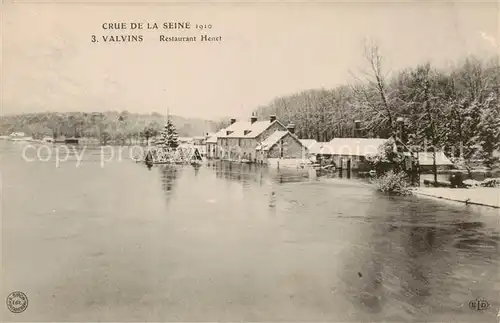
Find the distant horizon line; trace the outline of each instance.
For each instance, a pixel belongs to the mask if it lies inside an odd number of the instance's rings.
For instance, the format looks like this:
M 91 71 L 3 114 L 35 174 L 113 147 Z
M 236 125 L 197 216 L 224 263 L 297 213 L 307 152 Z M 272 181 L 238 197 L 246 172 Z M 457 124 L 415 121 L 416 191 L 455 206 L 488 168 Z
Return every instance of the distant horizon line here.
M 43 111 L 23 112 L 7 112 L 9 113 L 0 112 L 0 117 L 11 117 L 27 115 L 34 114 L 60 114 L 64 115 L 73 114 L 108 114 L 113 113 L 120 114 L 124 112 L 133 115 L 145 116 L 158 115 L 164 117 L 171 116 L 183 118 L 188 119 L 195 119 L 207 121 L 216 121 L 227 118 L 228 120 L 232 117 L 226 116 L 208 118 L 193 116 L 185 116 L 171 113 L 167 114 L 154 111 L 150 112 L 132 112 L 128 110 L 124 109 L 122 110 L 113 110 L 93 111 L 89 112 L 80 110 L 65 111 L 65 112 L 54 110 L 53 111 L 47 110 Z

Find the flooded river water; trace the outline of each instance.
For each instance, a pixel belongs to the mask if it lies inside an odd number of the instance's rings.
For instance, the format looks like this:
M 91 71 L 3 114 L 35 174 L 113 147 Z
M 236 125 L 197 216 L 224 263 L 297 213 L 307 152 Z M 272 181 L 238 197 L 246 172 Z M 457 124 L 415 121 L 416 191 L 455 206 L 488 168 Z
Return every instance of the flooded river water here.
M 2 295 L 5 299 L 12 290 L 23 291 L 30 300 L 26 312 L 13 315 L 2 305 L 2 321 L 80 321 L 152 321 L 355 322 L 366 321 L 419 322 L 428 321 L 495 322 L 500 303 L 499 253 L 500 229 L 498 210 L 412 197 L 386 197 L 359 181 L 344 179 L 325 179 L 305 171 L 270 170 L 246 165 L 210 164 L 197 169 L 190 166 L 155 166 L 149 170 L 145 165 L 117 159 L 101 165 L 100 150 L 85 150 L 80 164 L 72 157 L 56 166 L 54 158 L 24 160 L 22 144 L 0 143 L 2 184 Z M 473 312 L 468 303 L 477 298 L 488 300 L 490 309 Z

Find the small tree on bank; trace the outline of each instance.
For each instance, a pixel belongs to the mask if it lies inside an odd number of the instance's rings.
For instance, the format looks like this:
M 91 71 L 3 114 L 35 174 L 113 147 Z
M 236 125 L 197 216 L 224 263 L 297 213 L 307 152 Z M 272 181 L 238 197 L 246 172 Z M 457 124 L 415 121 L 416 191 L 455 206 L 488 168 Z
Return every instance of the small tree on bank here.
M 403 169 L 404 157 L 396 148 L 396 142 L 392 137 L 380 146 L 376 155 L 367 159 L 376 171 L 377 175 L 371 182 L 376 186 L 378 190 L 386 194 L 393 195 L 410 195 L 411 191 L 409 187 L 408 174 Z
M 152 138 L 156 137 L 159 133 L 161 128 L 160 124 L 159 124 L 155 121 L 153 121 L 146 125 L 143 131 L 142 130 L 142 135 L 145 139 L 147 144 L 148 142 L 149 144 L 149 139 Z
M 368 157 L 367 160 L 375 170 L 379 176 L 384 174 L 389 171 L 393 170 L 397 172 L 401 171 L 401 166 L 404 160 L 402 155 L 395 149 L 396 142 L 393 138 L 389 138 L 384 144 L 379 147 L 376 155 L 372 157 Z
M 403 172 L 395 172 L 391 170 L 383 175 L 372 180 L 372 182 L 380 192 L 391 195 L 411 195 L 412 193 L 407 178 L 406 174 Z

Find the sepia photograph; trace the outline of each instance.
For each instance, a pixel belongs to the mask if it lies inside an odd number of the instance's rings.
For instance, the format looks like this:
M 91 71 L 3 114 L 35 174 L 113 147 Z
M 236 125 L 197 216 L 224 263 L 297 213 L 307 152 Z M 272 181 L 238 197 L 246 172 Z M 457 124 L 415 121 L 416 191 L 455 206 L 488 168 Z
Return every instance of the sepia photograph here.
M 500 322 L 500 1 L 238 1 L 2 0 L 0 7 L 1 34 L 0 115 L 0 168 L 1 322 Z

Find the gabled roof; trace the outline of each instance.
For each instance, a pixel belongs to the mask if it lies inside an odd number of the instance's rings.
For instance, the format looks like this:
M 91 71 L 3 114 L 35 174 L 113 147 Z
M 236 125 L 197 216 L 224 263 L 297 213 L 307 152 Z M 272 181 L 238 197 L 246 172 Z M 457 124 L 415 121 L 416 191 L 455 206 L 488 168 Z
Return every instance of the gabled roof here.
M 261 144 L 256 147 L 256 150 L 262 150 L 266 151 L 273 147 L 280 140 L 289 132 L 287 131 L 276 131 L 264 140 Z
M 249 121 L 239 121 L 234 123 L 228 127 L 219 131 L 217 134 L 217 138 L 255 138 L 261 134 L 266 130 L 272 125 L 276 123 L 280 124 L 284 129 L 286 128 L 282 123 L 277 120 L 270 122 L 270 120 L 266 120 L 262 121 L 255 121 L 253 124 Z M 227 131 L 232 131 L 228 136 Z M 245 134 L 245 131 L 251 131 L 249 132 Z
M 419 164 L 424 166 L 428 166 L 433 165 L 433 153 L 431 152 L 419 152 L 418 154 Z M 436 152 L 436 165 L 442 166 L 443 165 L 450 166 L 454 164 L 447 158 L 443 151 L 440 151 Z
M 300 140 L 304 146 L 308 149 L 309 153 L 314 154 L 319 154 L 323 146 L 327 145 L 330 143 L 328 142 L 318 142 L 314 139 L 300 139 Z
M 309 153 L 314 154 L 320 154 L 321 150 L 324 146 L 329 145 L 329 142 L 316 142 L 308 146 L 307 147 L 309 151 Z
M 217 138 L 221 137 L 226 136 L 226 131 L 235 131 L 235 130 L 238 126 L 237 124 L 240 122 L 235 122 L 227 127 L 219 130 L 215 135 Z
M 256 147 L 256 150 L 261 150 L 268 151 L 282 139 L 287 135 L 289 135 L 292 137 L 299 143 L 303 146 L 307 148 L 302 142 L 301 140 L 287 130 L 280 130 L 276 131 L 263 141 L 261 144 Z
M 305 146 L 309 148 L 310 147 L 316 144 L 318 142 L 314 139 L 300 139 L 301 143 Z
M 208 139 L 207 137 L 206 143 L 217 143 L 217 136 L 215 135 L 210 136 Z
M 388 139 L 372 138 L 334 138 L 327 144 L 323 145 L 320 150 L 320 154 L 342 155 L 357 156 L 364 156 L 364 157 L 377 155 L 379 147 L 388 141 Z

